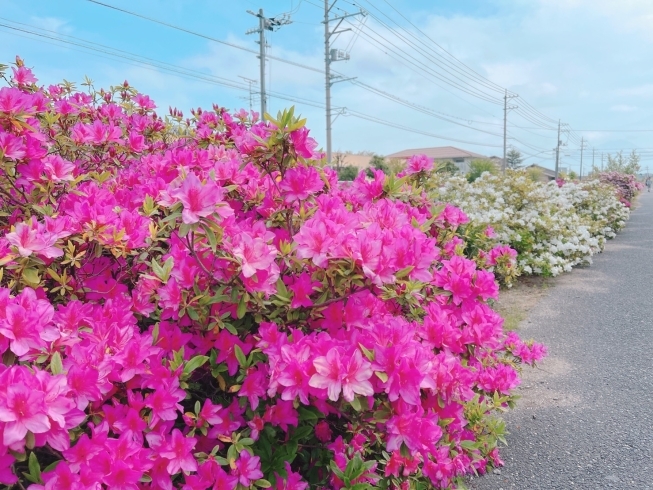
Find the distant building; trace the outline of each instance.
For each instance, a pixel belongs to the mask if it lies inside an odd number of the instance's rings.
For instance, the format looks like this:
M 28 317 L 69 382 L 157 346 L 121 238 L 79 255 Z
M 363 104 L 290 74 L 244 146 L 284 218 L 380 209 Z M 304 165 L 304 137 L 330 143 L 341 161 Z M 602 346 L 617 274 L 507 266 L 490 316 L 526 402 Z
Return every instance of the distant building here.
M 474 160 L 481 159 L 488 160 L 488 157 L 483 155 L 450 146 L 438 147 L 412 149 L 408 149 L 385 156 L 389 160 L 396 159 L 404 161 L 415 155 L 419 155 L 423 154 L 437 162 L 443 162 L 450 161 L 454 163 L 461 173 L 467 173 L 470 169 L 469 164 Z
M 526 170 L 533 169 L 541 175 L 541 179 L 546 182 L 547 181 L 551 181 L 555 180 L 555 171 L 551 169 L 541 166 L 537 164 L 533 164 L 523 168 Z
M 341 167 L 351 166 L 356 167 L 359 171 L 364 170 L 370 167 L 370 162 L 372 158 L 372 155 L 368 154 L 345 152 L 334 152 L 332 155 L 331 166 L 334 167 L 340 166 Z

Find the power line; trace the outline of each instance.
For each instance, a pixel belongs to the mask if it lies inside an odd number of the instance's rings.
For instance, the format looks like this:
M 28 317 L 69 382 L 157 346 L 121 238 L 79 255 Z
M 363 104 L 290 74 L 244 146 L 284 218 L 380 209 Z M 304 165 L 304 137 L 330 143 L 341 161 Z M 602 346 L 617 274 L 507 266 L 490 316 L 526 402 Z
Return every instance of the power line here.
M 414 49 L 432 63 L 439 67 L 460 82 L 453 82 L 454 84 L 461 83 L 470 87 L 470 89 L 482 91 L 483 90 L 473 87 L 470 80 L 480 83 L 478 79 L 469 75 L 438 53 L 425 47 L 423 42 L 417 38 L 391 18 L 372 4 L 369 0 L 365 0 L 369 5 L 387 17 L 403 31 L 413 38 L 417 40 L 417 44 L 390 26 L 377 16 L 368 12 L 370 16 L 380 24 L 391 32 L 399 39 Z M 504 89 L 490 85 L 489 89 L 494 91 L 503 93 Z M 481 78 L 480 85 L 488 87 Z M 487 94 L 488 97 L 495 97 L 497 95 Z M 358 5 L 354 2 L 349 2 L 353 5 Z
M 139 55 L 119 50 L 129 56 L 112 53 L 108 50 L 113 49 L 104 45 L 104 50 L 65 40 L 27 30 L 1 24 L 0 27 L 12 29 L 56 41 L 79 46 L 92 51 L 96 51 L 108 54 L 120 60 L 125 59 L 133 62 L 127 64 L 144 65 L 150 69 L 159 69 L 170 72 L 178 76 L 196 79 L 206 83 L 217 85 L 227 85 L 221 80 L 215 80 L 215 76 L 202 74 L 198 75 L 191 73 L 195 71 L 179 67 L 175 70 L 175 65 L 154 61 L 149 63 L 138 60 Z M 476 146 L 489 147 L 499 146 L 484 143 L 452 138 L 401 125 L 367 114 L 357 111 L 348 110 L 346 114 L 355 117 L 416 134 L 421 134 L 435 138 L 458 142 Z M 270 97 L 324 109 L 326 104 L 300 97 L 272 91 L 267 93 Z M 234 80 L 232 84 L 226 86 L 249 92 L 249 87 Z M 86 53 L 104 58 L 108 57 L 92 53 Z M 154 63 L 160 63 L 167 66 L 158 66 Z M 41 41 L 50 44 L 54 44 L 47 41 Z
M 477 89 L 472 88 L 468 88 L 454 82 L 425 65 L 421 61 L 406 51 L 375 31 L 371 31 L 376 37 L 355 25 L 348 23 L 352 29 L 356 30 L 370 42 L 377 45 L 382 48 L 382 52 L 389 54 L 386 50 L 388 50 L 395 54 L 394 59 L 416 73 L 420 74 L 425 73 L 467 94 L 490 103 L 498 105 L 502 103 L 500 99 L 481 92 Z M 366 26 L 368 31 L 370 26 Z
M 220 44 L 228 46 L 247 52 L 257 55 L 259 55 L 259 52 L 236 44 L 214 38 L 210 36 L 203 34 L 156 19 L 121 8 L 95 0 L 86 0 L 86 1 L 115 10 L 158 24 L 198 37 Z M 314 72 L 323 73 L 322 70 L 289 60 L 283 58 L 267 55 L 267 58 L 303 68 Z

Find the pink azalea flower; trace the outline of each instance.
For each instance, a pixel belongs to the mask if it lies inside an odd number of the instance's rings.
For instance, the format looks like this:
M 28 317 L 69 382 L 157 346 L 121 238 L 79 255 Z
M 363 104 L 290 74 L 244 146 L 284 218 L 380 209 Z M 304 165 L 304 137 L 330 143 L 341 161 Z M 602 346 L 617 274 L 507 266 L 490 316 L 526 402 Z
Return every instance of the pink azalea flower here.
M 110 473 L 109 473 L 101 479 L 109 488 L 117 490 L 139 490 L 139 486 L 138 483 L 142 475 L 142 472 L 132 469 L 126 462 L 119 460 L 114 460 L 111 464 Z
M 18 160 L 24 158 L 26 154 L 25 144 L 23 138 L 18 137 L 6 132 L 0 131 L 0 158 L 4 157 L 9 159 Z
M 192 437 L 185 437 L 178 429 L 174 429 L 170 441 L 160 453 L 161 456 L 169 460 L 167 470 L 170 475 L 174 475 L 180 471 L 189 472 L 197 470 L 197 463 L 192 455 L 192 451 L 198 440 Z
M 40 391 L 36 391 L 26 386 L 12 385 L 7 388 L 6 395 L 6 399 L 0 402 L 0 422 L 5 422 L 3 434 L 3 442 L 5 446 L 9 446 L 23 439 L 29 431 L 36 434 L 47 432 L 51 427 L 50 421 L 47 415 L 47 408 L 45 402 L 44 394 Z
M 13 81 L 19 85 L 23 85 L 30 84 L 38 82 L 31 70 L 23 66 L 18 67 L 12 67 L 13 75 L 12 77 Z
M 319 173 L 314 167 L 298 166 L 287 170 L 282 181 L 279 183 L 279 187 L 283 193 L 286 202 L 291 203 L 300 200 L 306 200 L 309 196 L 321 191 L 324 187 L 324 183 L 321 178 Z
M 194 173 L 190 173 L 186 178 L 180 187 L 170 192 L 171 197 L 178 199 L 183 204 L 182 219 L 185 224 L 192 224 L 198 222 L 201 217 L 207 217 L 218 211 L 218 208 L 225 208 L 223 201 L 222 203 L 223 191 L 214 182 L 210 181 L 203 185 Z M 228 209 L 220 209 L 219 214 L 226 218 L 229 214 Z
M 307 482 L 302 481 L 301 475 L 292 471 L 289 463 L 285 462 L 284 464 L 287 476 L 283 478 L 279 475 L 275 473 L 277 482 L 275 486 L 274 485 L 274 490 L 306 490 L 309 486 Z
M 245 278 L 250 278 L 259 270 L 278 270 L 274 263 L 278 252 L 276 248 L 272 245 L 267 244 L 262 238 L 254 237 L 247 233 L 242 233 L 237 237 L 237 241 L 233 249 L 233 255 L 241 261 L 242 273 Z
M 374 391 L 369 380 L 373 373 L 369 361 L 363 360 L 360 350 L 355 350 L 352 356 L 344 364 L 341 358 L 340 353 L 336 347 L 329 349 L 326 355 L 317 357 L 313 362 L 317 373 L 312 376 L 309 383 L 311 387 L 327 389 L 329 400 L 337 401 L 341 392 L 345 400 L 351 402 L 357 394 L 368 396 L 372 395 Z
M 309 132 L 307 128 L 303 127 L 290 133 L 290 136 L 296 151 L 298 155 L 304 158 L 314 158 L 314 150 L 318 143 L 312 138 L 308 136 Z
M 44 345 L 39 333 L 38 323 L 35 324 L 34 319 L 23 306 L 16 304 L 11 304 L 6 307 L 4 319 L 0 320 L 0 333 L 10 340 L 10 348 L 12 352 L 18 356 L 22 356 L 27 353 L 30 349 L 37 349 Z
M 311 274 L 305 272 L 293 280 L 287 275 L 288 279 L 284 278 L 287 283 L 288 287 L 293 293 L 291 304 L 291 308 L 297 308 L 301 306 L 309 307 L 313 305 L 313 301 L 310 299 L 310 295 L 322 284 L 320 282 L 312 280 Z
M 10 486 L 18 482 L 18 478 L 13 471 L 13 463 L 15 462 L 15 458 L 9 454 L 4 455 L 0 456 L 0 483 L 5 485 Z
M 247 397 L 252 410 L 256 410 L 259 404 L 259 398 L 265 398 L 266 394 L 266 385 L 267 381 L 264 368 L 260 367 L 257 369 L 250 369 L 242 384 L 238 394 L 241 397 Z
M 52 155 L 44 158 L 44 169 L 48 179 L 54 182 L 69 181 L 73 181 L 74 179 L 73 173 L 75 169 L 75 165 L 65 160 L 57 155 Z
M 415 174 L 421 172 L 428 172 L 433 170 L 433 160 L 422 154 L 423 155 L 415 155 L 409 158 L 406 163 L 406 167 L 404 173 L 407 175 Z
M 240 452 L 239 458 L 235 463 L 235 467 L 233 471 L 233 475 L 238 477 L 239 483 L 245 487 L 249 487 L 253 481 L 263 478 L 264 475 L 260 469 L 260 458 L 256 456 L 252 456 L 246 449 Z
M 328 231 L 325 222 L 314 220 L 310 220 L 302 226 L 300 230 L 294 237 L 295 242 L 298 244 L 297 251 L 298 258 L 311 258 L 314 264 L 319 267 L 324 267 L 327 262 L 327 254 L 333 250 L 334 240 Z

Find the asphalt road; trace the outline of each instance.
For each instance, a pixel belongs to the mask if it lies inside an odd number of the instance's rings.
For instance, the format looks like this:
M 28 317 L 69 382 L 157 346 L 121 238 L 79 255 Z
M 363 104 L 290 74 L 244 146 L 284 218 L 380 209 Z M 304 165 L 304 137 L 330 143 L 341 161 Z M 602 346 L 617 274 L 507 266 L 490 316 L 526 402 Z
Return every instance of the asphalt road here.
M 508 432 L 508 447 L 501 449 L 505 466 L 491 474 L 469 480 L 469 487 L 474 490 L 543 489 L 653 489 L 653 193 L 644 192 L 625 229 L 606 246 L 605 252 L 595 257 L 593 265 L 562 276 L 549 295 L 534 308 L 519 332 L 523 339 L 533 338 L 548 345 L 549 355 L 538 370 L 525 369 L 517 408 L 505 416 Z

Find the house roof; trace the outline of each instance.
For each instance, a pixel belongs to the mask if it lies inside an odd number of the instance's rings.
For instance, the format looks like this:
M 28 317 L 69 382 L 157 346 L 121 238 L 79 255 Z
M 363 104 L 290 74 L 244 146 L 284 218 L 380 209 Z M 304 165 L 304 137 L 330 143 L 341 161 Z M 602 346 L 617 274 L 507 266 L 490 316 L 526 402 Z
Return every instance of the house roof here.
M 423 154 L 430 158 L 435 159 L 471 158 L 487 158 L 486 156 L 464 150 L 450 146 L 443 147 L 437 147 L 413 149 L 409 149 L 388 155 L 385 157 L 390 159 L 394 158 L 401 159 L 406 159 L 415 155 L 419 155 Z
M 551 177 L 555 177 L 555 171 L 537 164 L 533 164 L 526 167 L 529 168 L 535 168 L 539 169 L 546 175 Z

